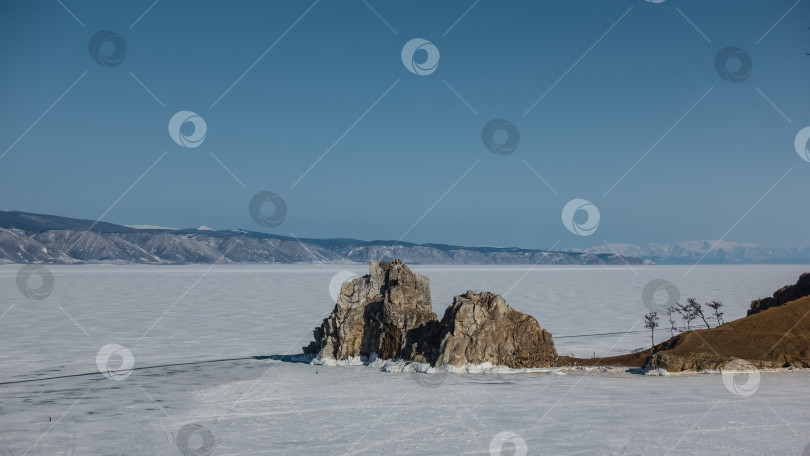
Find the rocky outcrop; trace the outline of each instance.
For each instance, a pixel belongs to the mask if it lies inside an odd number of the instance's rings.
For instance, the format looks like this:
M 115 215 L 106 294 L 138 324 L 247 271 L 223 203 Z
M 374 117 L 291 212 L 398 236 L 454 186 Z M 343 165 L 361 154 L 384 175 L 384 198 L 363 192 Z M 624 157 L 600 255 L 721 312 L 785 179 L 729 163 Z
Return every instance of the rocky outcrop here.
M 769 308 L 780 306 L 800 298 L 810 295 L 810 273 L 803 273 L 799 278 L 796 284 L 785 286 L 773 293 L 773 296 L 755 300 L 751 302 L 747 315 L 753 315 Z
M 356 357 L 396 359 L 439 365 L 463 366 L 469 363 L 475 364 L 490 363 L 514 368 L 551 366 L 558 357 L 550 334 L 541 328 L 535 319 L 508 306 L 502 297 L 493 293 L 469 291 L 456 297 L 440 322 L 432 309 L 428 277 L 414 274 L 400 259 L 392 262 L 371 262 L 368 275 L 343 284 L 334 310 L 314 332 L 314 341 L 304 348 L 305 354 L 314 355 L 322 359 L 345 360 Z
M 407 357 L 415 357 L 420 354 L 413 347 L 425 346 L 420 335 L 428 323 L 438 323 L 438 317 L 432 310 L 429 281 L 427 277 L 415 274 L 399 259 L 392 262 L 370 262 L 370 274 L 343 284 L 333 311 L 314 332 L 315 340 L 303 349 L 305 353 L 325 358 L 345 360 L 354 357 L 369 357 L 373 355 L 385 359 L 403 358 L 403 350 L 408 353 Z
M 549 367 L 555 362 L 557 355 L 551 334 L 541 328 L 536 319 L 529 315 L 516 311 L 506 303 L 502 296 L 488 292 L 467 291 L 465 294 L 454 297 L 454 302 L 446 311 L 441 323 L 445 332 L 442 338 L 436 365 L 448 364 L 459 367 L 469 363 L 474 364 L 490 363 L 514 368 L 531 367 Z

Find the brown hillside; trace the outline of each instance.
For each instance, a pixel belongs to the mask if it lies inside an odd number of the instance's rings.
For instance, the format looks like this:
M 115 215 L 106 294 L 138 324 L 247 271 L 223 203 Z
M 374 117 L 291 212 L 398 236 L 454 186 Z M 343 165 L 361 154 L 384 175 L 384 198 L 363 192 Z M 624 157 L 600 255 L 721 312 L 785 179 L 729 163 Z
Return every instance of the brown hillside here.
M 810 295 L 777 307 L 770 308 L 744 318 L 730 322 L 716 328 L 689 331 L 655 347 L 652 354 L 648 359 L 651 368 L 664 368 L 671 371 L 713 369 L 721 367 L 729 361 L 737 358 L 745 360 L 760 368 L 769 367 L 785 367 L 789 366 L 810 367 Z
M 581 366 L 596 367 L 602 366 L 629 367 L 641 368 L 645 366 L 651 353 L 651 348 L 643 351 L 610 357 L 594 358 L 579 358 L 567 356 L 562 356 L 558 357 L 554 366 L 558 367 Z

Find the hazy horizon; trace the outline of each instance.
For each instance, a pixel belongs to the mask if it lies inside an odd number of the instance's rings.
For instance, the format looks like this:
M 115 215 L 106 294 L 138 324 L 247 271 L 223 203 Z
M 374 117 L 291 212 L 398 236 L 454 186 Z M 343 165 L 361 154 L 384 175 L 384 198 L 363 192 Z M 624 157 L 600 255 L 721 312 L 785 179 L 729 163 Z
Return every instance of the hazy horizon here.
M 765 248 L 805 248 L 810 247 L 808 244 L 757 244 L 749 242 L 741 242 L 713 239 L 687 239 L 669 242 L 661 242 L 635 243 L 618 241 L 610 242 L 608 246 L 603 243 L 595 243 L 589 246 L 570 248 L 555 246 L 551 248 L 539 248 L 516 245 L 476 244 L 459 244 L 427 241 L 423 242 L 399 241 L 395 239 L 373 238 L 341 237 L 324 235 L 319 237 L 297 237 L 301 240 L 316 239 L 326 240 L 335 239 L 351 239 L 363 242 L 395 242 L 399 244 L 413 244 L 424 245 L 431 244 L 478 248 L 510 248 L 557 251 L 592 251 L 596 253 L 616 253 L 615 249 L 624 246 L 637 246 L 643 248 L 658 246 L 676 246 L 691 243 L 709 243 L 713 244 L 711 248 L 722 248 L 723 244 L 746 245 Z M 133 223 L 118 223 L 107 221 L 105 222 L 132 228 L 148 230 L 154 229 L 175 230 L 208 230 L 221 231 L 238 230 L 279 235 L 292 238 L 296 237 L 276 232 L 265 231 L 260 228 L 240 226 L 215 228 L 206 225 L 190 226 L 179 226 L 173 227 L 149 224 Z M 4 212 L 26 212 L 13 209 L 0 209 Z M 41 215 L 49 215 L 70 218 L 75 218 L 57 214 L 37 214 Z M 80 219 L 82 220 L 95 221 L 91 219 Z M 621 252 L 617 253 L 627 255 Z

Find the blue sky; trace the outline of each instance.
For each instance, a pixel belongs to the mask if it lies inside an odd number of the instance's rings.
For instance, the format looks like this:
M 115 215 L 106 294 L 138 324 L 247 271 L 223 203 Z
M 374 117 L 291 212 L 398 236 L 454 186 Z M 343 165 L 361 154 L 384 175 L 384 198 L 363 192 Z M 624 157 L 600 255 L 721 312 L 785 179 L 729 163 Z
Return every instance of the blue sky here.
M 792 146 L 797 132 L 810 124 L 810 28 L 810 2 L 783 1 L 554 1 L 496 2 L 491 0 L 431 2 L 347 1 L 202 2 L 180 1 L 84 2 L 5 1 L 0 4 L 0 105 L 0 208 L 133 224 L 185 227 L 244 228 L 302 237 L 345 237 L 477 245 L 576 248 L 608 242 L 639 243 L 715 239 L 773 245 L 809 245 L 810 212 L 805 209 L 810 167 Z M 208 133 L 199 148 L 183 148 L 168 135 L 169 118 L 186 109 L 204 118 Z M 577 197 L 592 202 L 601 214 L 598 229 L 588 237 L 569 232 L 560 219 L 564 205 Z M 285 199 L 288 211 L 283 223 L 273 229 L 260 226 L 249 216 L 248 201 L 259 191 L 272 191 Z M 411 74 L 400 59 L 404 44 L 415 37 L 432 42 L 440 52 L 438 68 L 430 75 Z M 495 155 L 482 144 L 482 128 L 495 117 L 510 121 L 521 134 L 517 149 L 509 155 Z M 98 31 L 115 32 L 127 45 L 123 62 L 111 68 L 98 64 L 90 56 L 87 44 Z M 726 46 L 737 46 L 750 56 L 754 66 L 743 83 L 724 80 L 715 69 L 715 56 Z

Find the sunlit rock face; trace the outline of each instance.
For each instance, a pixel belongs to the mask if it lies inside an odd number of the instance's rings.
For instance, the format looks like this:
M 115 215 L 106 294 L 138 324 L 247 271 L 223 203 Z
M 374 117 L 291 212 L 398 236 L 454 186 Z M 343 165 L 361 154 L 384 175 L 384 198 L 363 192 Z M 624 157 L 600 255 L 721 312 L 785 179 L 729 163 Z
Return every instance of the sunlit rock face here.
M 465 294 L 456 296 L 452 305 L 447 309 L 441 322 L 444 332 L 440 345 L 437 365 L 449 364 L 458 367 L 468 364 L 481 364 L 486 362 L 515 368 L 528 367 L 547 367 L 552 365 L 558 356 L 550 333 L 542 329 L 536 319 L 529 315 L 517 311 L 507 304 L 502 296 L 488 292 L 467 291 Z

